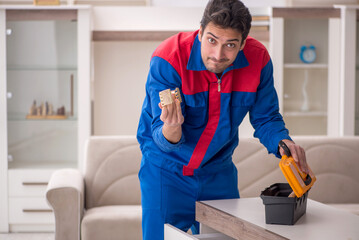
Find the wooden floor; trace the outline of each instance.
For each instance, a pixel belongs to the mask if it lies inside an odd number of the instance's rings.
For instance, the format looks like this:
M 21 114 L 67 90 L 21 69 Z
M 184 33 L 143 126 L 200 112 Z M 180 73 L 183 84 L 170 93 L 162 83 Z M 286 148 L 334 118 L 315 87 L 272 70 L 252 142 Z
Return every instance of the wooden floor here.
M 0 240 L 54 240 L 54 234 L 52 233 L 16 233 L 4 234 L 0 233 Z

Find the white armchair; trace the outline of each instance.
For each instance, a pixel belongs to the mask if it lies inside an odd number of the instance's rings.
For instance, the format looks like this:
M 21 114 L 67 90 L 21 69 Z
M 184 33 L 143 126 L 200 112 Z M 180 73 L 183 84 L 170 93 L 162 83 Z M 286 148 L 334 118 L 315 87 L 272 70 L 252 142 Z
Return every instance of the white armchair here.
M 141 152 L 138 144 L 134 136 L 128 137 L 110 137 L 91 137 L 88 141 L 86 149 L 86 165 L 84 174 L 75 169 L 62 169 L 57 171 L 53 174 L 49 183 L 46 196 L 49 204 L 52 206 L 55 216 L 56 227 L 55 240 L 73 240 L 77 239 L 88 240 L 110 240 L 114 239 L 133 240 L 142 238 L 141 223 L 142 216 L 141 209 L 140 185 L 137 175 L 140 167 L 141 157 Z

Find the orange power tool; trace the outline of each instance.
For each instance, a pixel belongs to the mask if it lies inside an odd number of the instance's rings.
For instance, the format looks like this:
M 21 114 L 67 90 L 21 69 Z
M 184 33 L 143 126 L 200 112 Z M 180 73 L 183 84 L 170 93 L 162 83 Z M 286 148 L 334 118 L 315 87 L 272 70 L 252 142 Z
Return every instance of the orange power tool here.
M 292 156 L 290 151 L 286 144 L 282 141 L 280 141 L 279 145 L 284 149 L 285 155 L 283 155 L 281 160 L 279 164 L 281 170 L 282 170 L 283 174 L 291 187 L 296 196 L 299 198 L 309 190 L 312 186 L 316 180 L 316 178 L 308 165 L 309 173 L 310 174 L 303 173 L 298 167 Z

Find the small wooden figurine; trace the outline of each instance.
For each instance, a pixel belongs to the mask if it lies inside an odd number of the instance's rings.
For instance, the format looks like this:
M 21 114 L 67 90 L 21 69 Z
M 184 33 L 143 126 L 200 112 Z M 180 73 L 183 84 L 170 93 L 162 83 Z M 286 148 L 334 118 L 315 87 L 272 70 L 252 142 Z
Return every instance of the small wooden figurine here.
M 58 115 L 65 115 L 65 107 L 63 106 L 59 108 L 58 107 L 57 114 Z
M 26 114 L 26 119 L 65 119 L 67 118 L 65 110 L 65 107 L 63 106 L 57 110 L 57 114 L 54 113 L 54 109 L 52 104 L 51 104 L 46 101 L 45 104 L 43 103 L 39 106 L 36 105 L 36 100 L 34 100 L 33 103 L 30 108 L 27 115 Z
M 36 115 L 36 100 L 34 100 L 33 103 L 30 108 L 28 114 L 31 115 Z
M 46 116 L 46 107 L 44 103 L 41 103 L 41 114 L 39 115 Z

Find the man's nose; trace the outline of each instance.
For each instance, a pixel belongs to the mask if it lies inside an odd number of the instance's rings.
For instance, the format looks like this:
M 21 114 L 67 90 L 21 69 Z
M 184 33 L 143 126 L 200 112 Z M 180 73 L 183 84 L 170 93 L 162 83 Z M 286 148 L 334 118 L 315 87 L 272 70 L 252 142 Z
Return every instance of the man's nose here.
M 217 61 L 221 61 L 219 60 L 224 59 L 224 52 L 222 47 L 220 46 L 216 48 L 215 51 L 215 57 Z

